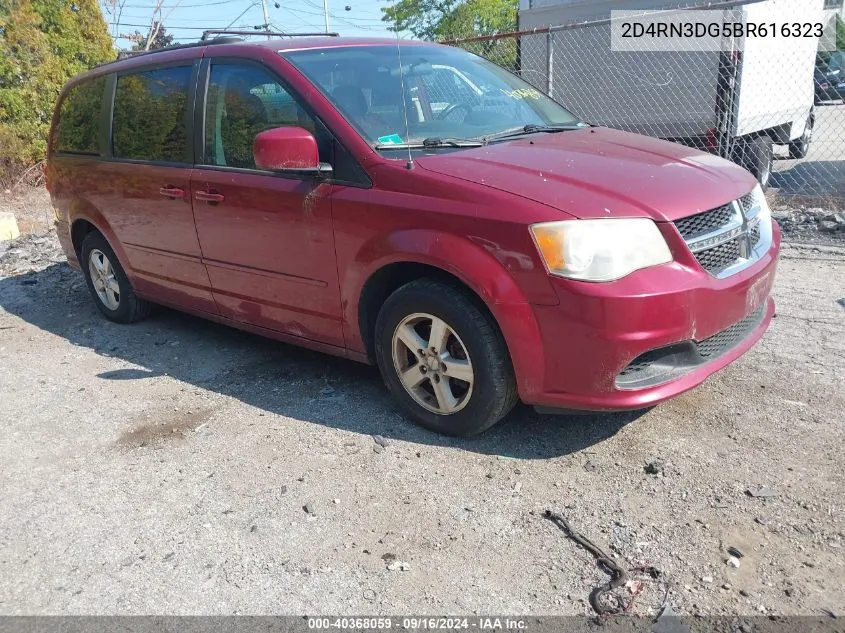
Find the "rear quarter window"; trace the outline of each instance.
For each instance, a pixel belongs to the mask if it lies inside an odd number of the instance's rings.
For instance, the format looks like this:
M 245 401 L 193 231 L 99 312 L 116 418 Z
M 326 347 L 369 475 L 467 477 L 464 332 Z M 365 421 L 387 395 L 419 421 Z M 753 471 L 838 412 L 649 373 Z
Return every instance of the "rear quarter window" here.
M 105 77 L 98 77 L 75 85 L 67 93 L 60 108 L 56 131 L 55 147 L 57 152 L 91 155 L 99 155 L 99 128 L 100 114 L 103 101 L 106 81 Z
M 192 71 L 191 65 L 151 70 L 119 76 L 115 95 L 113 125 L 113 150 L 115 157 L 157 162 L 190 162 L 188 126 L 188 95 Z

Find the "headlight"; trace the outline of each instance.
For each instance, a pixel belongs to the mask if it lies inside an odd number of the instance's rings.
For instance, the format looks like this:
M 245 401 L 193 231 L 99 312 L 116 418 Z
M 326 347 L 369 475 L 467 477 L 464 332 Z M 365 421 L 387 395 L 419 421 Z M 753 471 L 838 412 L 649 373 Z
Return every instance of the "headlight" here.
M 651 219 L 598 219 L 594 220 L 572 220 L 535 224 L 530 227 L 534 240 L 548 270 L 552 274 L 579 280 L 600 282 L 616 280 L 640 269 L 672 261 L 672 256 L 666 243 L 656 224 Z

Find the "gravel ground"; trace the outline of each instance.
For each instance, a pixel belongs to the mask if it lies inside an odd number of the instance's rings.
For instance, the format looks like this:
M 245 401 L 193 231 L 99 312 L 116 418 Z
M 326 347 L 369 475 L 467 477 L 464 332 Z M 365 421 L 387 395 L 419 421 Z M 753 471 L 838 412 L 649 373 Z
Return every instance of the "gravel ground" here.
M 775 198 L 772 211 L 773 216 L 781 227 L 784 237 L 786 241 L 839 246 L 845 246 L 845 210 L 837 212 L 810 204 L 797 204 L 795 199 L 785 201 L 781 198 Z
M 396 413 L 374 369 L 266 340 L 164 309 L 138 325 L 120 326 L 100 318 L 79 274 L 67 266 L 52 234 L 0 245 L 0 614 L 92 614 L 443 613 L 588 614 L 590 589 L 608 580 L 592 558 L 541 516 L 553 508 L 625 566 L 652 565 L 662 573 L 644 581 L 632 612 L 652 615 L 666 602 L 681 614 L 845 614 L 842 500 L 845 496 L 845 380 L 845 247 L 786 245 L 774 292 L 780 307 L 770 332 L 752 351 L 698 389 L 642 414 L 546 418 L 523 406 L 490 432 L 472 440 L 445 438 L 415 427 Z M 739 567 L 729 564 L 728 546 L 740 550 Z M 762 486 L 770 487 L 774 497 L 751 497 Z

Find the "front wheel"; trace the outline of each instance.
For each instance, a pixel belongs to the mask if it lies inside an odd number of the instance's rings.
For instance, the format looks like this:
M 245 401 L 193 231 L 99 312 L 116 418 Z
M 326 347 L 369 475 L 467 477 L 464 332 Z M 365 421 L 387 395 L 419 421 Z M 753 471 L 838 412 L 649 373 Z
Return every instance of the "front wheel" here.
M 517 395 L 514 374 L 505 342 L 495 322 L 461 288 L 433 279 L 419 279 L 399 288 L 386 300 L 378 315 L 375 331 L 375 354 L 379 368 L 388 388 L 403 412 L 426 428 L 449 435 L 466 436 L 482 432 L 503 418 L 515 406 Z

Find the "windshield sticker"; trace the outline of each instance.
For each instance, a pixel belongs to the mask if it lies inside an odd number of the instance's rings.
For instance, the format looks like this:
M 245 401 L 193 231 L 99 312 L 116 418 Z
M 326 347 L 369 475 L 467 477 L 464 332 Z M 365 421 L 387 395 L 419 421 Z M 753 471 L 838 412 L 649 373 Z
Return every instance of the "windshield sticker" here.
M 533 88 L 524 88 L 511 90 L 507 90 L 500 88 L 501 92 L 512 99 L 539 99 L 541 94 L 539 91 Z
M 395 133 L 386 136 L 378 137 L 377 141 L 381 144 L 402 144 L 403 142 L 402 137 Z

